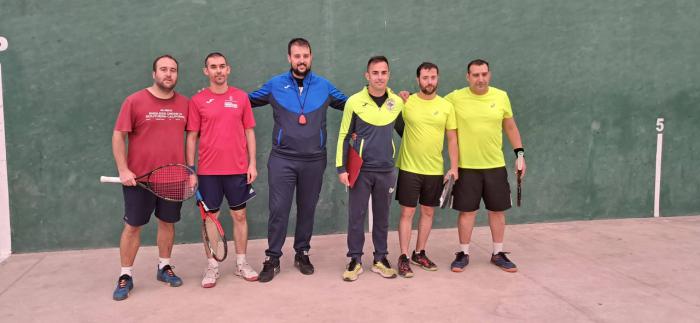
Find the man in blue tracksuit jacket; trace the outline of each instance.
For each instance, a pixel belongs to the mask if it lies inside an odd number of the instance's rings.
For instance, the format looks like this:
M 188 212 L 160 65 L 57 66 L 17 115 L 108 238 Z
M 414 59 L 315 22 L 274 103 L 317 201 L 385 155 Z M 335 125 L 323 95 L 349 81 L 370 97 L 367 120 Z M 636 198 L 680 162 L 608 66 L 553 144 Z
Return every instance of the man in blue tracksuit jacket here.
M 308 254 L 313 228 L 314 216 L 321 189 L 324 171 L 327 163 L 326 150 L 326 113 L 328 106 L 342 111 L 347 97 L 333 86 L 329 81 L 311 72 L 312 55 L 309 42 L 302 38 L 293 38 L 288 45 L 288 60 L 291 65 L 291 70 L 274 77 L 257 90 L 248 95 L 253 108 L 269 104 L 272 106 L 274 122 L 272 147 L 268 162 L 269 208 L 270 212 L 268 224 L 268 248 L 265 252 L 266 256 L 259 278 L 259 282 L 270 282 L 280 270 L 281 250 L 286 237 L 288 221 L 294 192 L 296 187 L 297 220 L 294 247 L 296 252 L 294 264 L 305 275 L 313 274 L 314 268 L 309 259 Z

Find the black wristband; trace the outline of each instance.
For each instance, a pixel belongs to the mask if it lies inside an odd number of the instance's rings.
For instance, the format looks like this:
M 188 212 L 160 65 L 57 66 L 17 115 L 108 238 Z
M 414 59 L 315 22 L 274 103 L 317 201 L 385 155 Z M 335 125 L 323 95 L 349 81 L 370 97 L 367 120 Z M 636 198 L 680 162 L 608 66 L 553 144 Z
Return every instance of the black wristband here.
M 517 148 L 513 150 L 515 151 L 514 152 L 516 156 L 516 158 L 519 157 L 518 153 L 521 152 L 522 152 L 522 156 L 524 157 L 524 149 L 522 148 Z
M 194 165 L 188 165 L 186 166 L 192 169 L 192 170 L 196 172 L 196 166 Z

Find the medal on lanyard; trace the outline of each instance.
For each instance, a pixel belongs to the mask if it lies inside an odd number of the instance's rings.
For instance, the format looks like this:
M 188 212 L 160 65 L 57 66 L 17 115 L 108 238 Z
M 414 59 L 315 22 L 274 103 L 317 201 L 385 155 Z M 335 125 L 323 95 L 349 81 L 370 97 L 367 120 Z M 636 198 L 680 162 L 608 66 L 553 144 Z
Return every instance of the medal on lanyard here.
M 303 103 L 300 98 L 301 92 L 297 95 L 297 99 L 299 103 L 300 109 L 300 114 L 298 118 L 298 123 L 301 125 L 305 125 L 307 124 L 307 120 L 304 114 L 304 107 L 306 99 L 310 85 L 310 84 L 306 86 L 307 93 L 304 94 L 304 96 Z

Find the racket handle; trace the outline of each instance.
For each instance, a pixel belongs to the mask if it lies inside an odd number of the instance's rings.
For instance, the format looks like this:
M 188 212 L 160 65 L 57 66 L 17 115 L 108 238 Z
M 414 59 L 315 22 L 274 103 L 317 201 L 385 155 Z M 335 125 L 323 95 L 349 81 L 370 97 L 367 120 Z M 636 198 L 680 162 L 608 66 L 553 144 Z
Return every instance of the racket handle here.
M 101 176 L 100 178 L 100 182 L 103 183 L 121 183 L 121 181 L 119 177 L 115 177 Z

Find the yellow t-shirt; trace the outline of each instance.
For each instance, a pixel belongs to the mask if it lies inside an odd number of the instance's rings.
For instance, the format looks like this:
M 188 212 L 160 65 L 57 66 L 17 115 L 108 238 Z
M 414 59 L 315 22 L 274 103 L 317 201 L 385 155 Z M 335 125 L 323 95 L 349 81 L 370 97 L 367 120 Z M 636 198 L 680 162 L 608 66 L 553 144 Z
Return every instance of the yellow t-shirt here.
M 457 128 L 453 105 L 442 97 L 437 96 L 431 100 L 423 100 L 416 94 L 412 94 L 405 104 L 402 116 L 405 123 L 404 132 L 397 162 L 397 167 L 402 170 L 425 175 L 443 175 L 443 147 L 445 136 L 445 130 L 452 130 Z
M 510 101 L 506 92 L 491 86 L 485 95 L 475 95 L 468 87 L 451 92 L 445 98 L 454 105 L 458 132 L 459 156 L 459 168 L 482 169 L 505 167 L 505 162 L 502 149 L 502 123 L 504 119 L 513 117 Z

